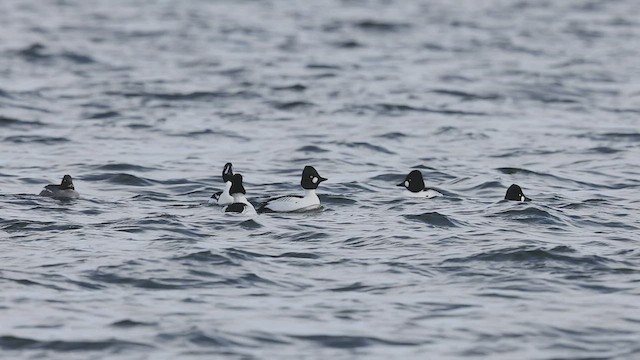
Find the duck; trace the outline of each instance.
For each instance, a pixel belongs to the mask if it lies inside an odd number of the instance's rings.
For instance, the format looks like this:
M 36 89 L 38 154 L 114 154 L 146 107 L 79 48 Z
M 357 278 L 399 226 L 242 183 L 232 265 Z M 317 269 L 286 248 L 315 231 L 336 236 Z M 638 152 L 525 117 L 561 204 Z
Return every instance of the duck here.
M 50 184 L 45 186 L 43 190 L 39 193 L 39 197 L 40 196 L 50 197 L 60 199 L 77 199 L 80 197 L 74 186 L 72 177 L 69 175 L 64 175 L 60 184 Z
M 531 199 L 524 195 L 524 194 L 520 186 L 516 184 L 512 184 L 507 190 L 504 198 L 505 200 L 516 201 L 525 202 L 532 201 L 532 199 Z
M 233 199 L 232 203 L 224 207 L 223 211 L 227 214 L 238 214 L 249 215 L 256 214 L 256 211 L 254 207 L 246 198 L 246 191 L 243 185 L 243 178 L 241 174 L 233 174 L 231 182 L 232 184 L 229 191 Z
M 304 191 L 304 195 L 287 195 L 274 198 L 267 200 L 265 204 L 261 207 L 261 212 L 283 212 L 306 211 L 316 209 L 320 207 L 320 200 L 316 193 L 316 190 L 320 184 L 329 179 L 320 176 L 317 170 L 312 166 L 305 166 L 302 172 L 300 184 Z
M 405 196 L 417 198 L 431 198 L 443 195 L 437 191 L 433 189 L 426 188 L 422 174 L 419 170 L 412 170 L 405 178 L 405 180 L 401 183 L 397 184 L 398 187 L 404 187 L 405 191 L 403 192 Z
M 223 206 L 233 203 L 233 198 L 230 193 L 230 189 L 232 185 L 233 169 L 232 163 L 229 162 L 225 164 L 222 173 L 222 178 L 225 185 L 225 190 L 214 193 L 210 198 L 208 202 L 209 204 L 213 204 Z

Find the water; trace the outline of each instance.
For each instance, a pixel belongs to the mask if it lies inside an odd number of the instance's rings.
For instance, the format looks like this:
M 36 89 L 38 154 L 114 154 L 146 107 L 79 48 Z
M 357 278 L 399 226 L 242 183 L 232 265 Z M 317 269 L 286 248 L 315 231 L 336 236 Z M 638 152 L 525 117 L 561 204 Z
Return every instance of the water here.
M 236 359 L 364 358 L 511 359 L 635 359 L 640 357 L 640 235 L 640 169 L 639 3 L 635 1 L 368 1 L 29 1 L 7 0 L 0 3 L 0 296 L 0 348 L 3 359 L 181 359 L 221 357 Z M 327 180 L 319 189 L 323 209 L 305 214 L 265 214 L 250 218 L 226 216 L 205 201 L 222 187 L 220 173 L 228 160 L 244 175 L 248 196 L 256 204 L 271 196 L 298 192 L 301 168 L 312 164 Z M 445 196 L 429 200 L 403 199 L 395 186 L 414 167 Z M 64 174 L 73 175 L 81 200 L 64 202 L 35 196 L 45 184 L 59 182 Z M 508 185 L 518 182 L 533 202 L 524 204 L 500 201 Z

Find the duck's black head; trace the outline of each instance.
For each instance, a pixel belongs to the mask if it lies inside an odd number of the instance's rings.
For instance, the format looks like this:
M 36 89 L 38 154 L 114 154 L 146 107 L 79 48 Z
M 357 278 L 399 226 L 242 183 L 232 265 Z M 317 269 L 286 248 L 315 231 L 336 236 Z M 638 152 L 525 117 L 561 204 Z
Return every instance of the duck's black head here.
M 244 189 L 243 182 L 243 178 L 241 174 L 234 174 L 231 180 L 232 184 L 229 193 L 232 195 L 239 193 L 244 194 L 246 194 L 245 187 Z
M 226 163 L 223 169 L 222 173 L 222 177 L 224 182 L 232 181 L 233 171 L 232 165 L 229 161 L 229 163 Z
M 512 184 L 507 190 L 505 197 L 506 200 L 517 201 L 525 202 L 526 201 L 531 201 L 531 199 L 525 196 L 520 186 L 516 185 L 517 184 Z
M 403 186 L 408 190 L 412 192 L 418 192 L 423 191 L 425 187 L 423 177 L 420 171 L 414 170 L 408 174 L 403 182 L 396 186 Z
M 61 190 L 65 190 L 69 189 L 73 190 L 75 189 L 74 186 L 72 179 L 73 178 L 69 175 L 64 175 L 64 176 L 61 182 L 60 188 Z
M 314 167 L 310 166 L 305 166 L 302 173 L 301 186 L 305 189 L 317 189 L 318 185 L 322 182 L 328 179 L 320 176 Z

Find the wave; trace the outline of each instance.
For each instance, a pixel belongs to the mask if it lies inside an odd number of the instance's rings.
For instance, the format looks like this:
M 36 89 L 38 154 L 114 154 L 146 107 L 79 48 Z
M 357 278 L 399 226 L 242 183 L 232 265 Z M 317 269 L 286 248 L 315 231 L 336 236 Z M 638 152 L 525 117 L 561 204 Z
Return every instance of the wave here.
M 65 59 L 70 61 L 76 64 L 90 64 L 98 62 L 92 57 L 88 55 L 69 51 L 64 51 L 60 56 Z
M 141 327 L 145 327 L 156 326 L 157 324 L 158 323 L 141 322 L 128 319 L 118 321 L 114 322 L 113 323 L 109 325 L 116 328 L 128 328 Z
M 137 165 L 125 163 L 109 163 L 102 165 L 98 165 L 94 167 L 95 170 L 110 171 L 135 171 L 144 172 L 156 170 L 158 168 L 154 168 Z
M 505 190 L 506 192 L 507 187 L 506 187 L 499 181 L 485 181 L 478 184 L 467 187 L 460 189 L 462 191 L 473 191 L 489 189 L 493 190 L 494 189 L 498 189 Z
M 315 104 L 310 102 L 304 101 L 283 101 L 285 102 L 277 101 L 273 101 L 269 103 L 274 109 L 286 111 L 300 110 L 310 108 L 315 106 Z
M 384 339 L 376 337 L 364 336 L 331 335 L 330 335 L 288 335 L 292 338 L 312 342 L 323 347 L 343 349 L 352 349 L 372 346 L 376 345 L 399 346 L 417 346 L 422 344 L 418 342 L 398 341 Z
M 599 146 L 597 147 L 589 148 L 588 151 L 593 153 L 600 154 L 612 154 L 621 152 L 622 150 L 606 146 Z
M 340 31 L 347 27 L 349 27 L 357 29 L 367 33 L 377 34 L 386 33 L 395 33 L 412 29 L 412 23 L 402 22 L 388 21 L 376 19 L 370 19 L 366 18 L 364 19 L 347 21 L 337 20 L 332 21 L 323 25 L 322 30 L 326 32 L 331 32 L 331 33 Z
M 275 86 L 271 88 L 272 90 L 277 91 L 286 91 L 299 92 L 303 92 L 307 90 L 307 86 L 300 84 L 292 84 L 294 85 L 279 86 Z
M 356 112 L 360 113 L 365 112 L 372 112 L 378 114 L 391 116 L 391 115 L 409 112 L 429 113 L 433 113 L 447 115 L 481 116 L 485 116 L 488 114 L 481 112 L 447 109 L 436 109 L 424 107 L 418 107 L 404 104 L 382 103 L 377 104 L 363 105 L 350 105 L 339 111 L 346 112 Z
M 344 40 L 340 41 L 337 41 L 332 43 L 331 45 L 336 48 L 341 49 L 355 49 L 365 47 L 365 43 L 355 40 Z
M 401 181 L 405 179 L 406 174 L 396 173 L 384 173 L 382 174 L 373 176 L 369 178 L 369 180 L 376 181 L 380 181 L 392 183 L 397 184 Z
M 238 265 L 227 257 L 219 254 L 215 254 L 210 251 L 199 251 L 182 256 L 174 257 L 173 260 L 185 260 L 203 262 L 214 265 Z
M 223 138 L 228 138 L 246 141 L 250 140 L 250 138 L 243 136 L 231 131 L 220 130 L 208 129 L 201 130 L 192 131 L 184 132 L 179 132 L 170 135 L 174 136 L 191 138 L 192 137 L 211 136 L 215 136 Z
M 0 225 L 5 232 L 15 232 L 38 231 L 46 232 L 65 231 L 69 231 L 81 229 L 84 227 L 78 224 L 63 223 L 31 220 L 6 220 L 0 221 Z
M 430 91 L 437 94 L 450 96 L 462 99 L 464 101 L 489 100 L 501 100 L 502 96 L 495 94 L 476 94 L 458 90 L 435 89 Z
M 166 332 L 160 333 L 156 336 L 160 339 L 162 343 L 166 343 L 174 341 L 178 341 L 182 342 L 185 340 L 192 344 L 202 347 L 221 348 L 232 348 L 243 347 L 242 343 L 231 339 L 231 336 L 221 331 L 206 332 L 195 327 L 194 327 L 187 330 L 175 332 Z
M 410 136 L 404 133 L 400 132 L 395 131 L 397 132 L 389 132 L 382 134 L 376 136 L 376 137 L 393 140 L 399 140 L 407 137 Z
M 334 144 L 351 148 L 364 148 L 376 152 L 390 155 L 394 155 L 395 153 L 380 145 L 376 145 L 366 142 L 330 142 L 330 144 Z
M 557 154 L 564 153 L 564 151 L 556 150 L 546 150 L 531 148 L 512 148 L 500 153 L 488 155 L 486 156 L 493 158 L 513 158 L 521 156 L 545 156 Z
M 12 118 L 0 115 L 0 127 L 26 126 L 33 126 L 39 128 L 43 126 L 47 126 L 48 125 L 44 123 L 39 121 L 19 120 L 21 119 Z
M 538 263 L 552 263 L 587 266 L 593 269 L 608 270 L 615 270 L 615 264 L 621 264 L 604 256 L 596 255 L 582 255 L 576 250 L 568 246 L 561 245 L 548 249 L 528 246 L 524 246 L 515 248 L 506 248 L 484 252 L 465 257 L 445 259 L 443 263 L 468 263 L 480 261 L 481 262 L 517 262 L 537 264 Z M 614 267 L 609 266 L 614 264 Z
M 559 206 L 559 208 L 575 209 L 579 209 L 595 207 L 602 206 L 610 205 L 610 201 L 603 199 L 587 199 L 579 202 L 575 202 L 569 203 L 562 205 Z
M 578 94 L 564 94 L 555 92 L 551 89 L 521 89 L 513 92 L 514 95 L 519 94 L 524 95 L 527 99 L 543 103 L 544 104 L 580 104 L 585 100 Z
M 7 280 L 24 286 L 28 286 L 41 287 L 56 291 L 62 291 L 69 290 L 60 286 L 41 282 L 36 281 L 28 279 L 22 279 L 24 278 L 17 279 L 9 277 L 5 275 L 6 276 L 2 276 L 3 280 Z
M 40 144 L 49 145 L 54 145 L 69 142 L 71 141 L 65 137 L 55 137 L 32 135 L 16 135 L 14 136 L 9 136 L 4 138 L 4 142 L 10 142 L 18 144 L 24 144 L 22 143 L 32 144 L 36 143 Z
M 540 224 L 549 225 L 566 226 L 567 224 L 565 220 L 550 213 L 550 212 L 535 206 L 524 205 L 527 207 L 522 208 L 518 205 L 523 205 L 526 203 L 514 203 L 517 207 L 495 213 L 487 216 L 492 217 L 503 217 L 508 219 L 530 224 Z M 507 200 L 503 200 L 501 201 L 508 202 Z
M 29 338 L 12 336 L 0 336 L 0 348 L 7 350 L 48 350 L 62 352 L 97 351 L 104 351 L 108 350 L 114 353 L 133 348 L 154 348 L 154 346 L 138 342 L 127 341 L 114 339 L 91 341 L 75 341 L 53 340 L 46 341 Z
M 346 205 L 354 205 L 358 203 L 357 201 L 345 196 L 327 195 L 321 195 L 320 197 L 322 205 L 323 204 L 327 204 Z M 358 190 L 362 190 L 361 186 L 357 186 Z M 371 192 L 371 190 L 369 189 L 365 189 L 363 190 Z M 354 188 L 349 186 L 348 186 L 345 188 Z
M 197 91 L 181 93 L 179 92 L 158 93 L 148 92 L 123 92 L 107 91 L 105 95 L 118 96 L 129 98 L 137 98 L 137 97 L 156 100 L 169 101 L 211 101 L 217 99 L 228 99 L 232 98 L 245 99 L 249 99 L 259 97 L 259 95 L 255 93 L 247 91 L 228 92 L 222 91 Z
M 277 255 L 260 253 L 232 248 L 225 250 L 229 257 L 235 258 L 243 261 L 252 260 L 260 258 L 287 258 L 310 259 L 317 259 L 321 257 L 316 254 L 312 253 L 296 252 L 285 252 Z
M 297 151 L 296 152 L 318 153 L 324 153 L 329 152 L 329 150 L 316 146 L 312 145 L 309 145 L 301 147 L 295 150 Z
M 125 173 L 101 173 L 99 174 L 82 176 L 82 180 L 89 181 L 106 181 L 110 183 L 119 185 L 136 186 L 146 186 L 150 185 L 155 181 L 145 178 L 136 176 L 131 174 Z M 128 165 L 123 165 L 121 166 L 125 167 Z M 109 166 L 108 164 L 103 166 Z M 119 165 L 115 165 L 116 167 Z
M 305 68 L 310 69 L 332 70 L 342 70 L 342 67 L 337 65 L 324 64 L 316 63 L 310 63 L 305 66 Z
M 91 114 L 84 117 L 87 119 L 95 120 L 102 119 L 107 119 L 111 118 L 122 117 L 122 116 L 119 112 L 115 111 L 103 111 L 105 112 L 100 112 Z
M 572 216 L 577 226 L 586 226 L 591 227 L 597 229 L 617 229 L 621 230 L 623 229 L 633 231 L 637 231 L 639 227 L 632 225 L 636 222 L 626 222 L 620 221 L 606 220 L 591 218 L 587 219 L 580 216 Z
M 512 175 L 515 174 L 531 174 L 538 175 L 549 176 L 553 177 L 553 175 L 546 174 L 533 171 L 527 169 L 511 167 L 499 167 L 501 168 L 496 168 L 496 170 L 504 174 Z
M 51 56 L 43 53 L 45 46 L 39 43 L 35 43 L 18 51 L 17 53 L 24 58 L 31 61 L 46 59 L 50 58 Z
M 102 284 L 108 285 L 131 286 L 136 288 L 147 289 L 175 290 L 184 289 L 208 287 L 214 283 L 198 279 L 188 278 L 150 278 L 146 275 L 140 277 L 136 277 L 117 274 L 106 269 L 99 268 L 96 270 L 92 271 L 85 275 L 90 281 L 97 283 L 99 287 Z
M 246 230 L 254 230 L 256 229 L 263 228 L 263 225 L 253 219 L 246 219 L 248 220 L 243 220 L 237 225 Z
M 31 62 L 46 61 L 50 61 L 60 59 L 68 61 L 78 65 L 92 64 L 97 62 L 91 56 L 71 51 L 64 51 L 60 53 L 52 53 L 48 51 L 47 47 L 39 43 L 35 43 L 17 51 L 17 54 L 24 59 Z
M 640 132 L 610 132 L 608 133 L 603 133 L 590 135 L 591 138 L 601 140 L 623 141 L 627 141 L 631 142 L 636 143 L 640 140 Z
M 501 167 L 495 169 L 504 174 L 513 175 L 517 174 L 528 175 L 534 175 L 538 177 L 548 178 L 562 182 L 569 182 L 592 188 L 599 188 L 618 189 L 635 185 L 623 184 L 601 184 L 591 183 L 579 180 L 577 180 L 548 173 L 530 170 L 521 168 L 511 167 Z
M 427 212 L 417 215 L 403 215 L 404 218 L 408 220 L 419 222 L 436 227 L 458 227 L 457 221 L 453 220 L 448 216 L 441 214 L 437 212 Z
M 412 27 L 410 23 L 396 22 L 383 21 L 377 20 L 368 19 L 364 20 L 360 20 L 352 24 L 357 28 L 369 32 L 397 32 L 407 30 Z

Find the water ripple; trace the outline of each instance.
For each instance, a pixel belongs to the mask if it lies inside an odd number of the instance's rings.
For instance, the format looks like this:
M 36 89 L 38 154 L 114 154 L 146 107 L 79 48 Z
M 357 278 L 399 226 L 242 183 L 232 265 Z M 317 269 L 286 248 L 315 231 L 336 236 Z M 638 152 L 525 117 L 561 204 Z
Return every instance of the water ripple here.
M 153 346 L 147 344 L 136 342 L 115 339 L 96 341 L 74 341 L 52 340 L 46 341 L 29 338 L 9 336 L 0 336 L 0 348 L 7 350 L 47 350 L 59 352 L 90 351 L 108 351 L 113 353 L 117 353 L 132 348 L 153 348 Z
M 344 349 L 353 349 L 378 345 L 403 346 L 416 346 L 420 344 L 419 342 L 414 342 L 396 341 L 373 337 L 362 336 L 332 335 L 290 335 L 290 337 L 295 339 L 313 342 L 324 347 Z
M 419 222 L 436 227 L 457 227 L 456 222 L 452 220 L 447 216 L 436 212 L 427 212 L 417 215 L 403 215 L 408 220 Z

